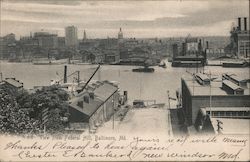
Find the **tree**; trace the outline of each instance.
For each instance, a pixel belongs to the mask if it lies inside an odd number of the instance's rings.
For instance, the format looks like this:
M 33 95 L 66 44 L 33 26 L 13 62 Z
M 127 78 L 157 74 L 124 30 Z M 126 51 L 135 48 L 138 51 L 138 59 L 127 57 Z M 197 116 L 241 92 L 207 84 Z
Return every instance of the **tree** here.
M 64 128 L 64 124 L 62 120 L 62 117 L 60 113 L 61 112 L 60 109 L 56 108 L 57 109 L 50 110 L 49 115 L 49 119 L 47 125 L 46 123 L 47 129 L 47 131 L 51 133 L 63 132 Z
M 12 93 L 13 91 L 8 87 L 0 87 L 0 132 L 5 133 L 13 133 L 17 134 L 18 133 L 37 132 L 43 128 L 42 122 L 42 110 L 46 108 L 49 110 L 48 117 L 48 121 L 46 124 L 47 130 L 52 133 L 57 132 L 62 132 L 66 123 L 62 119 L 69 117 L 68 109 L 68 105 L 66 101 L 68 100 L 68 96 L 67 92 L 63 90 L 56 86 L 46 87 L 42 88 L 42 90 L 38 90 L 34 93 L 29 94 L 28 92 L 24 91 L 21 93 Z
M 29 95 L 25 94 L 23 94 L 28 96 L 25 96 L 19 97 L 19 101 L 20 107 L 27 109 L 29 113 L 29 116 L 38 120 L 42 123 L 42 110 L 48 108 L 49 113 L 48 116 L 48 123 L 46 123 L 47 130 L 51 132 L 62 131 L 66 123 L 62 122 L 62 118 L 66 117 L 66 119 L 69 115 L 68 112 L 68 105 L 66 101 L 68 100 L 68 96 L 67 92 L 61 89 L 57 86 L 51 86 L 49 87 L 45 87 L 40 90 L 37 90 L 36 92 Z M 42 128 L 42 125 L 39 126 Z
M 31 132 L 35 132 L 39 130 L 38 129 L 39 121 L 32 119 L 28 116 L 28 112 L 24 109 L 20 109 L 17 102 L 16 101 L 15 97 L 9 94 L 8 93 L 5 89 L 1 88 L 0 89 L 0 119 L 1 117 L 0 124 L 0 132 L 3 133 L 12 133 L 19 134 Z

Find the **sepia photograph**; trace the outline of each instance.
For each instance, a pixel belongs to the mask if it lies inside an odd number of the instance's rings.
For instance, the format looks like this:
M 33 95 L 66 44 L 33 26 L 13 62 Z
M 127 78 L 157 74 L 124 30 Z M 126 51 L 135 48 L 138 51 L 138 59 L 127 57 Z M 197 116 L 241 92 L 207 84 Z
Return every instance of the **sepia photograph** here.
M 0 161 L 250 161 L 250 57 L 249 0 L 91 0 L 0 0 Z

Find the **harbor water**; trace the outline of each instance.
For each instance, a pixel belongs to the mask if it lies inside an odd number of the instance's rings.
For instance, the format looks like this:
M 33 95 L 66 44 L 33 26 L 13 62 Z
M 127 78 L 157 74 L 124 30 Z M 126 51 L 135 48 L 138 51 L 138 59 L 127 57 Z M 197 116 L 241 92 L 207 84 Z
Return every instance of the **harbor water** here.
M 155 72 L 151 73 L 144 73 L 132 72 L 132 70 L 135 66 L 106 65 L 101 65 L 101 67 L 92 80 L 106 80 L 115 81 L 119 82 L 119 84 L 121 91 L 128 91 L 129 100 L 130 104 L 135 99 L 151 100 L 155 100 L 159 103 L 167 103 L 167 92 L 169 89 L 170 96 L 176 98 L 175 94 L 176 90 L 181 88 L 181 77 L 184 75 L 190 75 L 190 73 L 196 72 L 197 69 L 193 68 L 174 68 L 168 63 L 166 68 L 155 66 Z M 0 70 L 3 74 L 3 78 L 13 77 L 19 80 L 24 83 L 24 88 L 31 89 L 35 86 L 43 86 L 50 85 L 51 80 L 59 80 L 63 78 L 64 65 L 34 65 L 31 63 L 11 63 L 2 61 L 0 66 Z M 226 68 L 215 66 L 208 66 L 204 68 L 205 73 L 211 71 L 212 74 L 220 76 L 223 73 L 234 73 L 249 76 L 249 68 Z M 80 71 L 80 79 L 87 81 L 96 69 L 97 65 L 76 65 L 68 64 L 68 75 L 78 70 Z M 198 71 L 203 71 L 202 69 L 198 69 Z

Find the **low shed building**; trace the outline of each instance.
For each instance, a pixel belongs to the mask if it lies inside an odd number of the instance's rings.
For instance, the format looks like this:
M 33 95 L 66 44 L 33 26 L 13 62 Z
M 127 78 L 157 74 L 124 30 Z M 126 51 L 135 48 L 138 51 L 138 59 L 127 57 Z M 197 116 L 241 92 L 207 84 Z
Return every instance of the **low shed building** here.
M 69 120 L 70 123 L 78 123 L 80 122 L 89 124 L 89 129 L 92 130 L 96 130 L 98 126 L 99 126 L 104 122 L 110 119 L 113 114 L 118 107 L 119 100 L 118 87 L 111 83 L 106 81 L 107 82 L 99 82 L 95 83 L 90 86 L 86 90 L 82 92 L 76 97 L 69 101 L 69 111 L 70 115 Z

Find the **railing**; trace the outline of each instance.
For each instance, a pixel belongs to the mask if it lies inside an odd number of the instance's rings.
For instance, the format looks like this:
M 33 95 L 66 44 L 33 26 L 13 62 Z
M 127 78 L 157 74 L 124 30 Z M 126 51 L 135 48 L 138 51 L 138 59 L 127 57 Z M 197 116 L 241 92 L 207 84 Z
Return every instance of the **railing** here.
M 244 119 L 250 119 L 250 116 L 227 116 L 229 115 L 225 116 L 223 116 L 217 115 L 219 116 L 215 115 L 212 115 L 211 118 L 231 118 Z
M 229 115 L 228 113 L 230 112 L 212 112 L 211 114 L 207 112 L 207 114 L 210 114 L 211 118 L 217 118 L 215 117 L 224 118 L 237 118 L 250 119 L 250 117 L 249 113 L 245 113 L 244 111 L 241 111 L 237 112 L 232 113 L 231 111 Z

